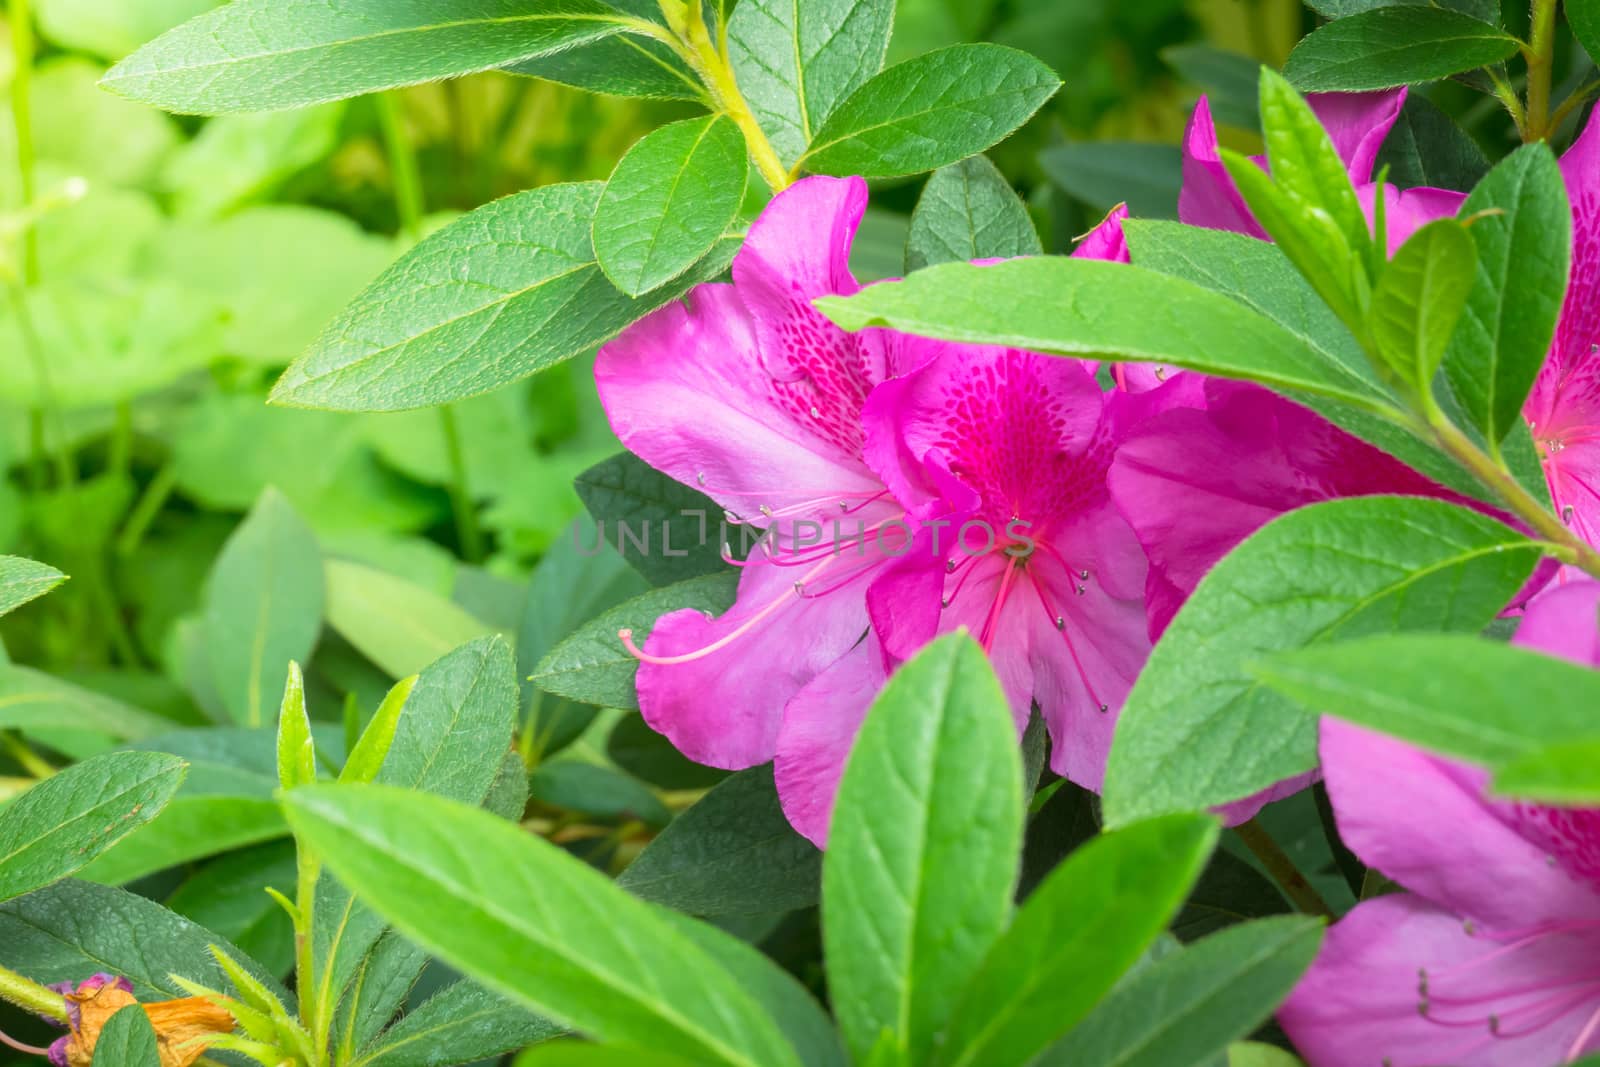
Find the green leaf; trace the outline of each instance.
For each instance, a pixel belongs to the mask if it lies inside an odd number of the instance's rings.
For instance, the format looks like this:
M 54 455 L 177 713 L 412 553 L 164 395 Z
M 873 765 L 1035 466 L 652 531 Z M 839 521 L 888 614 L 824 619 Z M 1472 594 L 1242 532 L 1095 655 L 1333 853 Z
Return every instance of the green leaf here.
M 295 308 L 294 321 L 333 303 L 313 325 L 312 334 L 398 251 L 392 242 L 365 232 L 351 218 L 297 206 L 264 206 L 247 212 L 245 222 L 232 225 L 218 220 L 252 202 L 267 199 L 294 176 L 327 159 L 340 147 L 349 104 L 338 102 L 285 112 L 223 116 L 206 123 L 194 139 L 181 147 L 162 170 L 159 186 L 170 195 L 174 213 L 185 220 L 204 220 L 202 231 L 185 230 L 186 244 L 216 247 L 223 241 L 237 241 L 240 230 L 261 231 L 262 216 L 283 219 L 287 228 L 310 229 L 295 223 L 320 218 L 336 224 L 318 227 L 335 241 L 313 264 L 297 258 L 296 301 L 307 299 L 308 308 Z M 251 291 L 263 283 L 274 284 L 274 253 L 299 234 L 281 231 L 265 235 L 261 248 L 248 250 L 261 255 L 261 270 L 240 286 L 237 280 L 205 276 L 207 263 L 191 263 L 177 271 L 177 277 L 203 279 L 199 289 L 217 294 L 227 303 L 259 296 Z M 375 265 L 351 284 L 341 254 L 383 249 Z M 311 337 L 292 334 L 278 340 L 294 356 Z M 338 285 L 331 291 L 315 292 L 315 275 L 326 275 Z M 254 323 L 229 323 L 230 342 Z M 213 255 L 239 257 L 245 250 L 224 245 Z M 162 261 L 183 261 L 181 251 L 162 249 Z
M 1593 59 L 1600 56 L 1600 0 L 1566 0 L 1564 7 L 1569 25 L 1574 35 Z
M 814 135 L 844 99 L 882 69 L 895 11 L 893 0 L 744 0 L 735 7 L 727 25 L 727 55 L 742 94 L 785 166 L 793 165 L 812 142 Z
M 1162 1067 L 1207 1063 L 1270 1016 L 1315 958 L 1322 939 L 1322 924 L 1314 918 L 1289 916 L 1234 926 L 1153 963 L 1110 994 L 1091 1014 L 1036 1063 L 1044 1067 Z
M 324 597 L 322 556 L 316 538 L 281 494 L 269 487 L 224 547 L 213 566 L 206 594 L 205 645 L 211 664 L 213 682 L 234 721 L 252 727 L 266 725 L 270 708 L 277 707 L 283 694 L 282 679 L 290 661 L 308 661 L 315 645 L 322 619 Z
M 1026 122 L 1063 84 L 1049 68 L 1027 53 L 993 44 L 958 45 L 919 56 L 883 71 L 852 93 L 820 127 L 800 164 L 813 173 L 875 177 L 894 177 L 935 169 L 992 147 Z
M 491 814 L 423 794 L 378 786 L 305 787 L 288 795 L 286 805 L 293 827 L 359 895 L 416 942 L 460 970 L 558 1022 L 606 1041 L 633 1041 L 702 1063 L 760 1067 L 798 1067 L 799 1059 L 755 1001 L 713 958 L 599 873 L 550 844 Z
M 1492 788 L 1497 794 L 1557 805 L 1593 807 L 1600 806 L 1600 738 L 1572 741 L 1565 740 L 1511 759 L 1497 770 Z
M 544 1045 L 528 1050 L 515 1061 L 514 1067 L 695 1067 L 694 1062 L 650 1048 L 632 1045 L 597 1045 L 574 1041 L 562 1041 Z
M 333 6 L 320 0 L 236 0 L 220 9 L 200 15 L 143 47 L 107 73 L 103 83 L 111 91 L 172 111 L 205 114 L 289 109 L 493 68 L 553 53 L 621 31 L 618 12 L 598 0 L 494 0 L 465 7 L 450 0 L 350 0 Z
M 1477 248 L 1465 225 L 1452 219 L 1439 219 L 1421 228 L 1402 246 L 1380 276 L 1372 296 L 1371 331 L 1380 351 L 1393 370 L 1422 394 L 1429 389 L 1468 303 L 1477 273 Z
M 1304 1067 L 1301 1061 L 1293 1055 L 1275 1046 L 1253 1042 L 1242 1042 L 1230 1047 L 1226 1067 Z
M 1201 43 L 1169 46 L 1161 51 L 1161 58 L 1181 76 L 1205 91 L 1212 114 L 1217 122 L 1252 131 L 1260 128 L 1258 90 L 1260 62 L 1255 58 Z
M 1053 184 L 1099 211 L 1106 212 L 1125 202 L 1133 215 L 1144 218 L 1177 219 L 1178 198 L 1182 183 L 1182 150 L 1172 145 L 1111 141 L 1081 141 L 1055 145 L 1041 151 L 1037 160 Z
M 6 966 L 39 983 L 81 982 L 88 975 L 101 971 L 129 978 L 136 996 L 146 1000 L 174 999 L 188 995 L 171 977 L 176 975 L 215 989 L 227 988 L 227 979 L 210 952 L 214 944 L 242 965 L 287 1005 L 294 1002 L 278 983 L 223 938 L 145 898 L 117 889 L 70 879 L 0 905 L 0 942 L 6 946 Z
M 964 632 L 935 641 L 894 674 L 867 714 L 840 782 L 823 865 L 823 935 L 830 990 L 841 1030 L 857 1062 L 865 1062 L 883 1037 L 893 1052 L 884 1062 L 924 1063 L 964 986 L 1010 920 L 1024 818 L 1018 732 L 1005 697 L 982 651 Z
M 1489 172 L 1490 164 L 1481 147 L 1446 113 L 1421 93 L 1410 93 L 1399 117 L 1382 147 L 1377 160 L 1377 168 L 1389 167 L 1388 180 L 1399 189 L 1409 189 L 1427 186 L 1462 191 L 1469 191 Z
M 1301 90 L 1310 92 L 1378 90 L 1436 80 L 1503 61 L 1517 52 L 1517 40 L 1494 26 L 1443 7 L 1409 6 L 1383 7 L 1345 17 L 1311 32 L 1293 49 L 1285 65 L 1285 75 Z
M 205 864 L 167 899 L 169 909 L 228 939 L 259 962 L 266 972 L 280 977 L 294 966 L 293 933 L 289 917 L 275 900 L 264 891 L 268 887 L 290 896 L 295 890 L 297 866 L 294 845 L 287 841 L 280 841 L 231 853 Z
M 1306 6 L 1329 19 L 1338 19 L 1383 7 L 1414 6 L 1433 6 L 1451 9 L 1489 23 L 1498 23 L 1501 12 L 1500 0 L 1306 0 Z
M 95 1042 L 92 1063 L 98 1067 L 161 1067 L 161 1060 L 155 1032 L 148 1015 L 142 1006 L 133 1003 L 116 1012 L 105 1025 Z
M 260 796 L 208 795 L 178 795 L 149 823 L 86 866 L 79 876 L 85 880 L 110 885 L 123 885 L 150 874 L 224 852 L 278 838 L 287 832 L 275 802 Z
M 374 781 L 393 746 L 403 709 L 415 687 L 418 677 L 413 675 L 397 683 L 386 696 L 352 748 L 339 777 L 339 781 L 362 784 Z
M 564 812 L 575 812 L 598 819 L 636 819 L 650 826 L 663 827 L 672 821 L 672 813 L 645 784 L 612 767 L 569 759 L 542 763 L 529 775 L 529 792 L 532 799 Z
M 984 156 L 976 155 L 937 170 L 925 185 L 912 216 L 904 263 L 907 273 L 940 262 L 1039 255 L 1043 249 L 1025 206 L 1000 171 Z
M 822 853 L 789 825 L 778 800 L 770 764 L 733 774 L 680 815 L 648 845 L 618 879 L 618 885 L 637 896 L 683 913 L 697 916 L 746 915 L 790 911 L 816 904 L 820 888 Z
M 1476 280 L 1461 325 L 1444 366 L 1449 383 L 1473 423 L 1495 447 L 1513 427 L 1522 423 L 1522 406 L 1548 354 L 1563 303 L 1571 256 L 1572 212 L 1560 167 L 1548 146 L 1541 143 L 1521 148 L 1497 165 L 1464 202 L 1459 218 L 1470 221 L 1470 232 L 1477 246 Z
M 1257 867 L 1227 851 L 1218 849 L 1213 855 L 1210 863 L 1189 896 L 1171 929 L 1172 934 L 1182 941 L 1188 942 L 1249 919 L 1283 914 L 1291 909 L 1282 892 Z
M 1362 350 L 1353 337 L 1275 246 L 1240 234 L 1160 222 L 1129 220 L 1123 226 L 1135 264 L 1191 281 L 1236 300 L 1291 331 L 1325 359 L 1378 386 Z M 1291 397 L 1356 436 L 1371 443 L 1463 496 L 1492 499 L 1475 477 L 1440 450 L 1390 420 L 1352 405 L 1316 396 L 1295 393 Z
M 561 1032 L 560 1028 L 508 999 L 473 982 L 461 980 L 430 997 L 387 1030 L 354 1060 L 350 1067 L 438 1067 L 441 1050 L 446 1050 L 451 1062 L 467 1062 L 493 1058 L 551 1038 Z
M 724 114 L 680 121 L 657 129 L 636 142 L 617 165 L 600 198 L 593 221 L 593 243 L 599 265 L 616 288 L 636 298 L 681 275 L 703 257 L 738 217 L 750 169 L 744 139 L 736 124 Z
M 603 344 L 637 319 L 723 271 L 739 241 L 724 239 L 702 265 L 674 283 L 637 300 L 620 293 L 605 279 L 595 259 L 590 229 L 602 188 L 597 182 L 545 186 L 492 202 L 464 216 L 424 240 L 377 279 L 285 373 L 273 390 L 272 401 L 292 406 L 365 411 L 393 411 L 441 404 L 491 391 Z
M 118 752 L 92 757 L 32 786 L 0 811 L 0 901 L 22 896 L 72 874 L 158 815 L 182 783 L 186 768 L 182 760 L 159 753 Z
M 0 661 L 0 729 L 14 729 L 26 732 L 56 728 L 69 723 L 73 729 L 99 733 L 120 740 L 147 736 L 171 729 L 170 721 L 122 702 L 33 669 Z
M 622 452 L 584 471 L 574 482 L 574 488 L 597 526 L 594 530 L 574 531 L 573 538 L 585 537 L 584 550 L 595 544 L 598 533 L 638 572 L 656 586 L 728 570 L 715 531 L 721 527 L 724 511 L 703 494 L 659 472 L 631 453 Z
M 288 677 L 280 709 L 276 744 L 279 787 L 286 789 L 315 782 L 317 775 L 315 746 L 305 700 L 303 675 L 298 663 L 291 661 L 288 670 Z
M 0 616 L 5 614 L 47 593 L 67 580 L 67 576 L 47 565 L 30 560 L 12 556 L 0 556 Z
M 985 266 L 951 263 L 930 267 L 901 281 L 875 284 L 852 296 L 821 298 L 816 306 L 847 330 L 878 326 L 945 340 L 1000 345 L 1060 355 L 1174 365 L 1223 377 L 1258 381 L 1280 390 L 1303 390 L 1368 406 L 1381 396 L 1373 385 L 1351 370 L 1331 361 L 1301 337 L 1227 297 L 1182 280 L 1124 264 L 1058 257 L 1039 257 Z M 1163 309 L 1160 317 L 1150 314 L 1152 306 Z
M 1316 766 L 1316 721 L 1255 680 L 1248 667 L 1268 654 L 1323 641 L 1405 630 L 1479 631 L 1497 615 L 1531 573 L 1540 553 L 1537 545 L 1489 517 L 1440 501 L 1420 498 L 1366 497 L 1317 504 L 1282 516 L 1256 533 L 1214 567 L 1184 605 L 1153 652 L 1124 706 L 1109 759 L 1104 791 L 1106 820 L 1111 826 L 1170 811 L 1191 810 L 1235 801 Z
M 395 678 L 407 677 L 462 645 L 491 633 L 490 628 L 444 597 L 403 578 L 364 565 L 331 559 L 326 566 L 328 624 L 364 655 Z
M 574 700 L 606 707 L 637 709 L 635 679 L 639 662 L 624 646 L 618 632 L 629 629 L 637 646 L 643 648 L 657 619 L 672 611 L 690 609 L 719 614 L 732 604 L 738 575 L 726 572 L 688 580 L 648 592 L 597 616 L 562 641 L 539 662 L 531 676 L 534 683 L 547 692 Z
M 944 1041 L 934 1062 L 942 1067 L 1025 1067 L 1088 1013 L 1161 934 L 1205 866 L 1220 831 L 1215 821 L 1204 816 L 1182 815 L 1148 821 L 1095 839 L 1073 853 L 1041 884 L 967 985 L 944 1030 Z
M 1309 710 L 1337 716 L 1450 756 L 1490 766 L 1554 745 L 1599 736 L 1592 713 L 1600 694 L 1600 672 L 1523 648 L 1465 635 L 1397 634 L 1281 653 L 1250 664 L 1253 675 Z
M 36 5 L 40 34 L 67 50 L 91 54 L 114 62 L 153 38 L 192 17 L 217 6 L 218 0 L 146 0 L 136 5 L 127 5 L 115 0 L 41 0 Z
M 639 715 L 625 715 L 620 718 L 607 735 L 605 748 L 607 757 L 619 767 L 638 778 L 659 788 L 671 790 L 705 790 L 713 787 L 730 777 L 726 771 L 697 764 L 681 754 L 664 735 L 657 733 Z
M 506 71 L 572 86 L 605 95 L 676 100 L 701 100 L 704 92 L 695 77 L 682 60 L 661 42 L 642 37 L 619 34 L 565 51 L 508 67 Z

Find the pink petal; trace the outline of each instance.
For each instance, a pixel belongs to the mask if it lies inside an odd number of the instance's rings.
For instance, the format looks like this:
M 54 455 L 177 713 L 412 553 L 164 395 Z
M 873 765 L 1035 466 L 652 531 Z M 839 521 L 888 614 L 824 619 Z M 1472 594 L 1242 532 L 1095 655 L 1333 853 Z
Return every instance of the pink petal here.
M 1084 236 L 1072 253 L 1073 257 L 1126 263 L 1130 261 L 1129 251 L 1121 223 L 1130 216 L 1126 203 L 1116 206 L 1094 229 Z
M 802 689 L 785 706 L 777 741 L 775 777 L 782 808 L 794 828 L 820 848 L 826 845 L 828 827 L 840 778 L 858 731 L 875 696 L 887 678 L 882 651 L 875 639 L 870 636 Z
M 1328 133 L 1353 182 L 1359 186 L 1371 181 L 1375 162 L 1382 145 L 1399 117 L 1409 90 L 1401 89 L 1366 93 L 1331 93 L 1309 94 L 1307 101 Z
M 1454 217 L 1459 211 L 1468 194 L 1448 190 L 1425 187 L 1402 190 L 1386 183 L 1384 187 L 1387 245 L 1391 256 L 1421 227 L 1437 219 Z M 1377 186 L 1369 184 L 1357 187 L 1357 193 L 1369 221 L 1373 218 Z
M 1506 930 L 1579 918 L 1600 919 L 1600 895 L 1551 863 L 1547 851 L 1522 835 L 1504 816 L 1506 805 L 1491 806 L 1484 796 L 1488 773 L 1427 754 L 1400 741 L 1326 717 L 1321 725 L 1321 763 L 1343 841 L 1366 863 L 1429 901 L 1488 928 Z
M 1470 936 L 1459 917 L 1408 893 L 1365 901 L 1331 929 L 1316 962 L 1280 1010 L 1277 1020 L 1312 1067 L 1435 1067 L 1553 1067 L 1600 1044 L 1593 1036 L 1574 1048 L 1600 1004 L 1600 991 L 1592 983 L 1600 940 L 1595 931 L 1542 938 L 1518 950 L 1488 958 L 1503 946 L 1482 933 Z M 1426 972 L 1429 998 L 1426 1014 L 1421 1011 L 1420 972 Z M 1495 1016 L 1498 1036 L 1491 1032 L 1490 1016 Z M 1589 978 L 1588 994 L 1577 980 Z
M 1590 579 L 1582 579 L 1552 588 L 1535 598 L 1529 605 L 1514 639 L 1514 644 L 1561 657 L 1586 666 L 1600 667 L 1600 583 Z
M 1183 141 L 1183 182 L 1179 198 L 1179 218 L 1186 224 L 1236 232 L 1263 239 L 1268 237 L 1254 218 L 1221 160 L 1216 132 L 1207 97 L 1201 96 L 1195 108 Z
M 695 762 L 727 769 L 742 769 L 774 758 L 783 708 L 796 692 L 854 647 L 868 627 L 863 591 L 870 580 L 870 568 L 828 596 L 798 596 L 793 586 L 803 569 L 767 563 L 748 567 L 742 575 L 736 602 L 728 612 L 714 620 L 693 609 L 674 612 L 658 620 L 644 648 L 649 657 L 688 656 L 728 638 L 728 645 L 687 662 L 668 664 L 641 662 L 637 681 L 640 709 L 647 723 Z M 836 565 L 842 574 L 857 563 L 846 554 Z

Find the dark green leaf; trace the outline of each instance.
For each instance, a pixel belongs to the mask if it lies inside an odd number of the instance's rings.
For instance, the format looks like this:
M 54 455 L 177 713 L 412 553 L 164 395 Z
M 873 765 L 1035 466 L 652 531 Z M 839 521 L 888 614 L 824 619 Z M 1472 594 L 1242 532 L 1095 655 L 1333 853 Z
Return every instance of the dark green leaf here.
M 1024 820 L 1021 765 L 1016 728 L 1007 701 L 981 649 L 963 632 L 932 643 L 893 675 L 865 719 L 840 782 L 823 867 L 823 931 L 830 989 L 842 1032 L 857 1062 L 866 1063 L 882 1041 L 895 1051 L 889 1063 L 924 1063 L 970 976 L 1009 923 Z
M 1495 447 L 1511 428 L 1522 423 L 1522 406 L 1547 356 L 1562 307 L 1571 256 L 1572 213 L 1560 167 L 1549 147 L 1541 143 L 1520 149 L 1501 162 L 1473 191 L 1460 211 L 1477 246 L 1477 272 L 1467 309 L 1444 366 L 1450 385 L 1474 424 Z
M 92 1063 L 98 1067 L 161 1067 L 161 1060 L 155 1032 L 149 1017 L 141 1005 L 134 1004 L 117 1011 L 105 1025 L 95 1042 Z
M 335 5 L 318 0 L 235 0 L 231 4 L 196 17 L 151 42 L 113 68 L 102 83 L 114 92 L 173 111 L 207 114 L 288 109 L 488 69 L 549 54 L 619 32 L 622 27 L 616 10 L 597 0 L 493 0 L 464 7 L 453 0 L 349 0 Z
M 66 580 L 66 576 L 53 568 L 34 561 L 12 556 L 0 556 L 0 616 L 5 614 L 47 593 Z
M 1232 300 L 1186 281 L 1123 264 L 1057 257 L 1038 257 L 985 266 L 951 263 L 930 267 L 902 281 L 874 285 L 851 297 L 823 297 L 816 305 L 848 330 L 879 326 L 946 340 L 1001 345 L 1060 355 L 1175 365 L 1225 377 L 1260 381 L 1281 390 L 1304 390 L 1369 406 L 1380 393 L 1357 374 L 1330 360 L 1303 338 Z
M 1178 195 L 1182 184 L 1182 150 L 1170 145 L 1104 141 L 1062 143 L 1039 152 L 1039 162 L 1048 177 L 1063 190 L 1102 212 L 1125 202 L 1134 215 L 1144 218 L 1176 219 Z
M 423 1002 L 380 1036 L 351 1063 L 351 1067 L 438 1067 L 443 1053 L 451 1063 L 464 1063 L 491 1058 L 544 1041 L 562 1032 L 560 1028 L 510 1000 L 469 981 L 460 980 Z
M 293 934 L 288 914 L 264 889 L 268 886 L 290 897 L 294 893 L 297 867 L 293 843 L 281 841 L 221 856 L 202 867 L 167 899 L 168 908 L 229 940 L 277 977 L 287 973 L 293 964 Z
M 1439 219 L 1421 228 L 1400 248 L 1380 276 L 1372 296 L 1371 327 L 1374 340 L 1392 370 L 1421 393 L 1428 391 L 1464 312 L 1476 278 L 1477 249 L 1465 226 L 1452 219 Z
M 1375 90 L 1432 81 L 1502 61 L 1517 52 L 1517 40 L 1486 22 L 1440 7 L 1406 5 L 1378 8 L 1337 20 L 1311 33 L 1296 46 L 1285 65 L 1285 74 L 1301 90 L 1311 92 L 1345 92 Z
M 1152 944 L 1171 919 L 1214 848 L 1219 831 L 1216 822 L 1202 815 L 1167 816 L 1099 837 L 1072 854 L 1040 886 L 972 978 L 947 1024 L 936 1062 L 940 1067 L 1026 1067 L 1083 1017 Z
M 663 789 L 674 790 L 708 789 L 725 780 L 729 772 L 696 764 L 680 753 L 665 736 L 651 729 L 641 716 L 629 715 L 620 719 L 607 736 L 606 750 L 608 757 L 618 766 L 646 782 Z
M 565 51 L 505 68 L 511 72 L 578 87 L 596 93 L 619 96 L 682 100 L 699 100 L 703 92 L 694 76 L 683 62 L 661 42 L 642 37 L 619 34 Z
M 1113 992 L 1082 1022 L 1036 1063 L 1041 1067 L 1182 1067 L 1205 1063 L 1262 1023 L 1288 994 L 1315 957 L 1323 937 L 1319 920 L 1297 916 L 1263 920 L 1230 928 L 1157 961 Z
M 574 760 L 562 760 L 540 764 L 529 777 L 530 798 L 551 807 L 603 819 L 637 819 L 651 826 L 662 827 L 671 821 L 672 815 L 659 798 L 643 783 L 610 767 Z
M 1489 23 L 1498 23 L 1500 19 L 1501 0 L 1306 0 L 1307 5 L 1319 14 L 1331 19 L 1342 18 L 1383 7 L 1414 6 L 1435 6 L 1451 9 Z
M 1574 35 L 1593 59 L 1600 63 L 1600 30 L 1600 0 L 1566 0 L 1564 6 L 1568 22 Z
M 1172 46 L 1162 50 L 1161 57 L 1184 78 L 1205 91 L 1211 111 L 1217 122 L 1252 131 L 1259 129 L 1258 85 L 1260 61 L 1250 56 L 1217 48 L 1207 44 L 1196 43 Z
M 173 795 L 184 778 L 185 764 L 175 757 L 155 753 L 116 752 L 90 758 L 36 784 L 0 810 L 0 901 L 19 896 L 66 878 L 158 815 Z
M 545 691 L 574 700 L 608 707 L 637 708 L 635 681 L 639 661 L 625 649 L 618 632 L 631 629 L 634 642 L 642 649 L 657 618 L 672 611 L 690 609 L 719 614 L 731 605 L 738 576 L 729 572 L 692 579 L 651 591 L 607 611 L 585 624 L 549 652 L 533 671 L 532 681 Z
M 231 716 L 241 725 L 256 727 L 268 725 L 284 694 L 284 680 L 290 661 L 304 662 L 310 658 L 321 626 L 324 602 L 323 560 L 315 535 L 278 491 L 269 487 L 217 557 L 208 583 L 205 612 L 205 648 L 211 664 L 213 682 Z
M 1477 633 L 1494 618 L 1528 577 L 1540 554 L 1537 545 L 1493 519 L 1440 501 L 1419 498 L 1369 497 L 1318 504 L 1284 515 L 1252 536 L 1212 569 L 1177 615 L 1148 661 L 1124 707 L 1108 763 L 1104 797 L 1108 825 L 1170 811 L 1191 810 L 1238 800 L 1316 766 L 1315 717 L 1296 713 L 1292 702 L 1259 684 L 1248 671 L 1251 664 L 1272 653 L 1322 641 L 1404 630 L 1454 630 Z
M 783 163 L 788 167 L 802 156 L 818 130 L 843 100 L 882 68 L 895 12 L 893 0 L 744 0 L 735 7 L 727 26 L 728 56 L 740 90 Z
M 761 914 L 799 909 L 815 904 L 819 895 L 822 853 L 790 826 L 779 804 L 769 764 L 732 775 L 674 820 L 619 877 L 618 884 L 637 896 L 684 913 L 703 916 Z
M 1000 171 L 983 155 L 977 155 L 940 169 L 927 182 L 914 211 L 906 249 L 906 272 L 917 270 L 934 263 L 1036 255 L 1043 250 L 1025 206 Z
M 460 218 L 421 243 L 376 280 L 285 373 L 274 388 L 272 400 L 290 406 L 385 412 L 431 406 L 483 393 L 552 366 L 608 340 L 638 318 L 725 270 L 737 240 L 722 240 L 706 261 L 679 281 L 637 301 L 619 292 L 604 277 L 594 257 L 591 226 L 602 186 L 598 183 L 549 185 L 495 201 Z
M 1600 695 L 1600 672 L 1504 643 L 1464 635 L 1398 634 L 1308 648 L 1257 659 L 1249 668 L 1256 677 L 1313 713 L 1329 713 L 1444 754 L 1492 766 L 1554 744 L 1600 736 L 1592 714 Z
M 883 71 L 848 97 L 819 129 L 801 164 L 812 173 L 889 177 L 931 170 L 988 149 L 1024 124 L 1062 85 L 1053 72 L 1029 54 L 993 44 L 957 45 L 920 56 Z
M 1400 115 L 1379 153 L 1377 166 L 1389 168 L 1388 180 L 1398 188 L 1434 187 L 1462 191 L 1469 191 L 1489 172 L 1490 164 L 1482 149 L 1454 120 L 1420 92 L 1411 92 Z
M 749 171 L 745 141 L 736 124 L 726 116 L 712 116 L 673 123 L 657 129 L 635 143 L 615 168 L 598 202 L 592 227 L 596 259 L 610 281 L 625 293 L 635 297 L 651 291 L 684 273 L 708 252 L 738 216 Z
M 635 1041 L 703 1063 L 763 1067 L 798 1067 L 797 1055 L 734 977 L 691 941 L 600 874 L 550 844 L 486 812 L 424 794 L 379 786 L 319 786 L 295 790 L 285 800 L 293 826 L 346 882 L 409 937 L 455 967 L 550 1018 L 604 1040 Z
M 1216 931 L 1250 919 L 1281 914 L 1291 909 L 1280 889 L 1254 866 L 1224 849 L 1217 849 L 1172 926 L 1172 933 L 1182 941 L 1192 941 Z
M 723 513 L 708 497 L 655 470 L 631 453 L 623 452 L 584 471 L 573 485 L 606 542 L 653 585 L 659 586 L 726 570 L 717 536 Z M 584 550 L 596 544 L 592 531 L 574 531 Z

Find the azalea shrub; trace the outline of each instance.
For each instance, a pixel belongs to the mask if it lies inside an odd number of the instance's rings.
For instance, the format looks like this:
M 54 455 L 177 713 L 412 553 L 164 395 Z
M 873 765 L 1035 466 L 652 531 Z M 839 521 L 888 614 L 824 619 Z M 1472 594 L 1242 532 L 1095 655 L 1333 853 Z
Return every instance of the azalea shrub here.
M 1600 1062 L 1600 116 L 1600 0 L 1248 3 L 1249 56 L 1187 39 L 1207 5 L 857 0 L 238 0 L 121 7 L 10 0 L 12 197 L 0 236 L 15 362 L 0 378 L 26 482 L 0 481 L 0 542 L 33 549 L 0 561 L 0 850 L 0 1056 L 72 1067 L 441 1067 L 470 1064 L 678 1067 L 1537 1067 Z M 605 180 L 561 180 L 504 154 L 469 175 L 467 126 L 498 147 L 549 110 L 575 104 Z M 1062 137 L 1108 120 L 1107 91 L 1156 82 L 1154 54 L 1204 94 L 1138 103 L 1173 114 L 1176 146 Z M 125 161 L 135 114 L 170 143 L 105 189 L 92 133 Z M 61 82 L 112 109 L 75 140 L 37 94 Z M 319 206 L 265 203 L 321 167 L 352 182 Z M 115 272 L 92 249 L 132 217 L 143 227 Z M 325 148 L 292 163 L 315 115 Z M 350 191 L 379 166 L 385 198 Z M 442 113 L 442 165 L 425 134 Z

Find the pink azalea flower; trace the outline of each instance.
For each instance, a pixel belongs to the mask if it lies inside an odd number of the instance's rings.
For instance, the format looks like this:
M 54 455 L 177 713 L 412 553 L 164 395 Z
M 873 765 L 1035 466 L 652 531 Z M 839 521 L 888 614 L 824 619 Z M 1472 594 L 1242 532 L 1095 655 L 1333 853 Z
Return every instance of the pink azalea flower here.
M 904 514 L 863 459 L 862 407 L 871 390 L 891 374 L 937 351 L 938 344 L 872 330 L 852 335 L 837 328 L 810 305 L 817 296 L 854 293 L 859 287 L 848 268 L 849 248 L 868 201 L 865 182 L 816 177 L 798 183 L 775 198 L 755 223 L 733 265 L 733 283 L 698 286 L 684 304 L 668 304 L 601 349 L 596 366 L 597 387 L 614 429 L 624 445 L 655 468 L 709 495 L 736 521 L 767 531 L 769 551 L 756 551 L 742 573 L 735 604 L 717 619 L 689 609 L 662 616 L 639 651 L 638 696 L 644 719 L 690 758 L 711 766 L 738 770 L 774 759 L 785 706 L 804 685 L 858 644 L 869 626 L 863 594 L 871 574 L 886 560 L 871 533 Z M 838 531 L 857 535 L 833 542 Z
M 1563 809 L 1488 799 L 1486 772 L 1423 753 L 1401 742 L 1327 718 L 1321 736 L 1323 767 L 1342 838 L 1363 860 L 1410 891 L 1364 901 L 1331 929 L 1318 959 L 1279 1013 L 1279 1021 L 1312 1067 L 1427 1067 L 1553 1067 L 1600 1049 L 1600 809 Z M 1553 589 L 1532 602 L 1516 643 L 1600 667 L 1600 644 L 1596 624 L 1600 583 L 1585 581 Z

